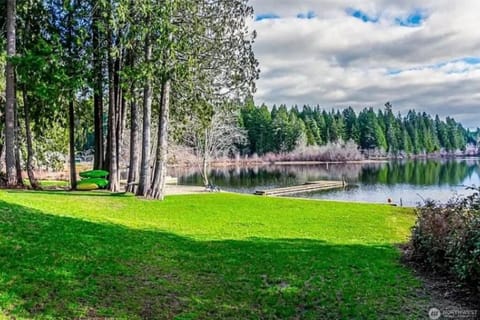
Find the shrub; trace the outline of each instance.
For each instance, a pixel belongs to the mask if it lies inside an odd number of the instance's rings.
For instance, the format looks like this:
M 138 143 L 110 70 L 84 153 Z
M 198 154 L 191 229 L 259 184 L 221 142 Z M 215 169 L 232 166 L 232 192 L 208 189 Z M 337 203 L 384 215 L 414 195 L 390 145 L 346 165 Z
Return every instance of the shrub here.
M 278 154 L 270 153 L 267 154 L 262 157 L 264 161 L 270 162 L 283 161 L 328 161 L 339 162 L 364 160 L 364 158 L 357 146 L 352 140 L 347 142 L 329 143 L 327 145 L 319 146 L 300 147 L 289 153 Z
M 480 189 L 469 188 L 474 191 L 471 196 L 453 198 L 446 204 L 429 201 L 416 209 L 418 219 L 412 230 L 411 249 L 411 259 L 422 263 L 429 269 L 453 275 L 458 279 L 473 286 L 476 290 L 480 291 Z

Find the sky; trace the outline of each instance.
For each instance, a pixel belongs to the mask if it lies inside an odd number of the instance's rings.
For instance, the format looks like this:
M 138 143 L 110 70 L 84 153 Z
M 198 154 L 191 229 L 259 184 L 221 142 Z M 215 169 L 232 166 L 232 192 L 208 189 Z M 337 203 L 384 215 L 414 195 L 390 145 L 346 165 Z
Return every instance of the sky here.
M 480 1 L 468 0 L 404 0 L 400 1 L 378 0 L 249 0 L 255 11 L 254 19 L 250 23 L 257 33 L 254 51 L 259 62 L 261 72 L 254 98 L 257 104 L 318 105 L 325 108 L 341 108 L 351 106 L 357 110 L 367 107 L 382 108 L 388 100 L 393 106 L 395 112 L 405 113 L 409 108 L 443 117 L 452 116 L 469 128 L 480 127 Z

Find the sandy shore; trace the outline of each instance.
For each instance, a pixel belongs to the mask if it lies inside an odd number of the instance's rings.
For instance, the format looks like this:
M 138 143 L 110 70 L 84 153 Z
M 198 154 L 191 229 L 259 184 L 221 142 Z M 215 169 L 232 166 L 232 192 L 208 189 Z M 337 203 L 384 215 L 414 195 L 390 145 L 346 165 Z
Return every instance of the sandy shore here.
M 207 190 L 206 192 L 205 187 L 199 186 L 176 185 L 174 185 L 176 184 L 167 184 L 166 187 L 166 196 L 173 195 L 177 195 L 198 194 L 208 194 Z

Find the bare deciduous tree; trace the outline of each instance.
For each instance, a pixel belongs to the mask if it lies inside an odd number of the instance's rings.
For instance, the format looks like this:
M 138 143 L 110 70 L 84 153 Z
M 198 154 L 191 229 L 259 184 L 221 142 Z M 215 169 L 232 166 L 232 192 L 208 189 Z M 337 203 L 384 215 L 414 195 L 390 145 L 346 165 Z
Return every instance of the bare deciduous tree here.
M 237 145 L 246 141 L 246 133 L 244 129 L 240 128 L 238 121 L 239 116 L 237 111 L 224 105 L 216 105 L 211 108 L 210 116 L 204 117 L 198 114 L 193 114 L 185 127 L 184 141 L 186 145 L 192 148 L 200 166 L 205 187 L 210 184 L 208 176 L 211 161 L 220 157 L 231 155 L 236 151 Z

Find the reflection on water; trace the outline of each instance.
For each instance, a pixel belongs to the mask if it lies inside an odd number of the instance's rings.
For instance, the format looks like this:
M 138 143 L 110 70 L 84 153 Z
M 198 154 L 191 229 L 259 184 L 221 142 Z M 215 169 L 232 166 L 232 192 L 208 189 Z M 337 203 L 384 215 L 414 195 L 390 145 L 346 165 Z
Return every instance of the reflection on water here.
M 401 202 L 405 205 L 415 205 L 423 199 L 428 198 L 443 201 L 448 200 L 453 193 L 466 194 L 465 186 L 480 185 L 480 159 L 476 158 L 463 159 L 423 160 L 397 161 L 381 163 L 349 164 L 293 165 L 278 166 L 270 165 L 251 167 L 233 167 L 212 169 L 210 177 L 213 183 L 225 190 L 252 194 L 254 190 L 296 185 L 315 180 L 345 180 L 352 186 L 346 189 L 307 193 L 294 196 L 314 198 L 340 200 L 378 202 L 385 203 L 389 197 L 396 203 Z M 173 168 L 171 174 L 180 178 L 178 183 L 192 185 L 202 185 L 202 179 L 196 168 L 184 169 Z

